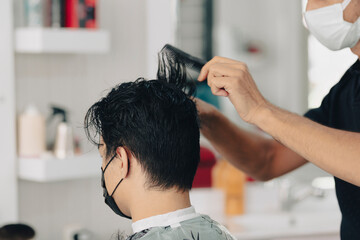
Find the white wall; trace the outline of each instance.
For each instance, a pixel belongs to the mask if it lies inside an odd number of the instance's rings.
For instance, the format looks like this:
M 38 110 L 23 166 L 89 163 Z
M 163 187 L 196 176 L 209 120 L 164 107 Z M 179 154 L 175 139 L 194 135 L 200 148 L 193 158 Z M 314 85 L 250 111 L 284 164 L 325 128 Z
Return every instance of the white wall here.
M 85 112 L 106 90 L 121 82 L 132 81 L 141 76 L 146 77 L 147 72 L 146 55 L 147 50 L 146 17 L 146 7 L 145 0 L 136 0 L 128 1 L 124 0 L 110 1 L 100 1 L 100 28 L 108 29 L 111 34 L 111 51 L 104 55 L 91 55 L 51 54 L 37 55 L 16 54 L 16 85 L 17 107 L 18 112 L 22 110 L 28 102 L 34 102 L 40 109 L 44 113 L 48 112 L 49 103 L 60 104 L 70 109 L 70 119 L 75 129 L 75 134 L 80 137 L 82 144 L 86 149 L 90 149 L 83 133 L 82 124 Z M 99 178 L 95 179 L 68 181 L 52 183 L 36 183 L 24 181 L 19 181 L 19 206 L 20 220 L 28 223 L 34 226 L 38 232 L 38 240 L 57 240 L 62 239 L 62 233 L 65 225 L 72 224 L 79 224 L 85 226 L 96 234 L 96 239 L 110 239 L 112 234 L 118 230 L 130 232 L 130 222 L 117 216 L 103 203 L 102 190 L 100 184 L 100 168 L 101 160 L 99 155 Z M 4 11 L 2 6 L 0 11 Z
M 214 38 L 215 44 L 215 54 L 237 59 L 247 63 L 255 80 L 264 96 L 273 103 L 279 106 L 297 113 L 302 113 L 306 110 L 307 104 L 307 60 L 306 33 L 302 23 L 301 1 L 269 0 L 265 1 L 261 0 L 215 0 L 215 18 L 214 22 L 215 26 Z M 259 59 L 255 58 L 250 58 L 242 53 L 243 44 L 249 41 L 253 41 L 263 48 L 263 55 Z
M 158 64 L 157 59 L 158 53 L 166 43 L 174 44 L 175 40 L 176 28 L 176 0 L 146 0 L 146 27 L 147 39 L 146 43 L 147 49 L 147 71 L 149 79 L 154 79 L 156 75 Z
M 14 63 L 12 25 L 12 0 L 6 0 L 1 2 L 0 13 L 0 30 L 1 34 L 0 41 L 0 155 L 1 153 L 0 162 L 0 225 L 12 221 L 16 221 L 18 217 L 17 212 L 17 188 L 15 160 L 15 129 L 14 76 Z

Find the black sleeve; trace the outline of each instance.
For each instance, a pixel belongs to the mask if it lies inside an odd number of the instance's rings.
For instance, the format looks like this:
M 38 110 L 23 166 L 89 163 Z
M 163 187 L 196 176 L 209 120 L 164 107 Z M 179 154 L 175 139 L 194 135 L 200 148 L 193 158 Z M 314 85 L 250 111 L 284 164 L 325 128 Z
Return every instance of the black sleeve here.
M 330 98 L 330 92 L 323 100 L 320 107 L 318 108 L 311 109 L 304 114 L 304 117 L 308 118 L 311 120 L 323 125 L 327 125 L 326 126 L 329 124 L 329 120 Z

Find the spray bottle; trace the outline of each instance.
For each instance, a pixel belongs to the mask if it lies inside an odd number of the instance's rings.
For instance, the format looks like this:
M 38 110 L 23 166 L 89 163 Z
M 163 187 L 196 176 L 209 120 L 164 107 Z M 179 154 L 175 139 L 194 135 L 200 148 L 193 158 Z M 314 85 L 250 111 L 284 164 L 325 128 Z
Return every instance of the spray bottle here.
M 68 123 L 67 117 L 67 113 L 64 109 L 57 107 L 52 107 L 53 112 L 51 118 L 54 118 L 56 115 L 60 115 L 62 117 L 61 121 L 57 126 L 55 141 L 54 148 L 54 154 L 56 158 L 62 159 L 74 156 L 74 142 L 72 130 L 71 126 Z

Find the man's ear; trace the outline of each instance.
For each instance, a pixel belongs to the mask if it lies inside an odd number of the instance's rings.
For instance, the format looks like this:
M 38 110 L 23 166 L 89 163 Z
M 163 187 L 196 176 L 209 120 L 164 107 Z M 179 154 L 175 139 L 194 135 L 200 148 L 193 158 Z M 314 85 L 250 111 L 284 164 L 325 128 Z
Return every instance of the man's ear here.
M 130 157 L 127 151 L 124 147 L 117 147 L 116 150 L 116 157 L 119 165 L 121 178 L 126 178 L 129 173 L 129 157 Z

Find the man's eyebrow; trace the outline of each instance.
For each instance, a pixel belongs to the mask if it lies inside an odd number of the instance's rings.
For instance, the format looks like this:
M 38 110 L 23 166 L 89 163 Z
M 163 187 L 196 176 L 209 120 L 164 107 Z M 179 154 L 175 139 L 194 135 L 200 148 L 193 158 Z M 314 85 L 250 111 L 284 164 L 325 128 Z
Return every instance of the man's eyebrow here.
M 97 143 L 98 150 L 100 147 L 101 146 L 105 145 L 100 143 L 98 145 Z

